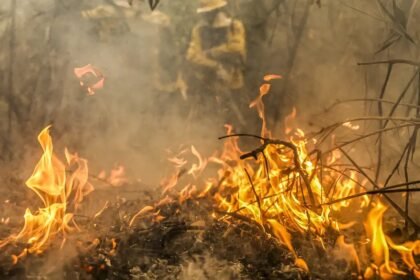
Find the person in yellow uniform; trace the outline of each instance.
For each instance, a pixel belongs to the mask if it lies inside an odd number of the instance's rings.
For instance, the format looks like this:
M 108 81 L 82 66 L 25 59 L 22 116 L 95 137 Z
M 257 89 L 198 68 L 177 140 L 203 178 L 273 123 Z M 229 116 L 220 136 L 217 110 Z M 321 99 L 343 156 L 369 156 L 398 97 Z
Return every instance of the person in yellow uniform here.
M 227 1 L 223 0 L 200 0 L 197 13 L 201 15 L 201 21 L 193 28 L 190 43 L 187 52 L 187 59 L 191 64 L 188 83 L 190 95 L 194 95 L 196 100 L 200 104 L 199 109 L 205 111 L 222 111 L 227 118 L 227 121 L 244 124 L 244 119 L 241 108 L 247 102 L 245 93 L 240 91 L 244 88 L 244 77 L 243 72 L 246 56 L 245 29 L 241 21 L 230 17 L 227 10 Z
M 94 8 L 87 10 L 83 10 L 81 13 L 83 18 L 91 20 L 95 24 L 94 31 L 102 42 L 106 42 L 108 43 L 115 38 L 119 38 L 127 34 L 130 30 L 127 19 L 137 16 L 138 11 L 135 10 L 130 6 L 126 0 L 108 0 L 103 4 L 99 5 Z

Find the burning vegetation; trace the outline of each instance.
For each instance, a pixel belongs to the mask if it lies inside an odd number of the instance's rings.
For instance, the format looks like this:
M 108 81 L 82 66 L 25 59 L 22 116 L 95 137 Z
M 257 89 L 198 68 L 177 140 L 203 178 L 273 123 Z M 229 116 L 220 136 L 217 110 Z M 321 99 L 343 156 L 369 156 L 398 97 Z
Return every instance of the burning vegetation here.
M 287 141 L 274 140 L 266 126 L 263 98 L 270 90 L 269 80 L 282 78 L 276 75 L 268 75 L 260 89 L 260 96 L 249 105 L 255 109 L 262 120 L 261 135 L 233 134 L 233 126 L 226 125 L 227 135 L 221 138 L 225 141 L 223 151 L 208 158 L 203 157 L 194 146 L 183 150 L 169 159 L 175 169 L 174 173 L 160 182 L 163 198 L 134 212 L 124 208 L 132 209 L 135 204 L 125 201 L 112 205 L 108 202 L 95 214 L 83 223 L 89 228 L 79 227 L 76 223 L 75 214 L 82 204 L 85 196 L 94 191 L 89 179 L 87 161 L 65 150 L 66 165 L 53 153 L 53 145 L 48 126 L 39 134 L 38 140 L 43 150 L 41 158 L 26 184 L 41 200 L 43 206 L 34 212 L 29 208 L 25 211 L 23 228 L 19 233 L 10 235 L 1 242 L 1 248 L 14 246 L 10 255 L 12 266 L 8 274 L 28 258 L 39 256 L 52 247 L 63 248 L 67 240 L 78 241 L 71 236 L 74 232 L 91 231 L 86 222 L 96 223 L 105 215 L 112 215 L 120 211 L 127 213 L 119 220 L 113 217 L 110 226 L 115 232 L 103 233 L 89 243 L 88 248 L 80 248 L 84 276 L 101 277 L 107 275 L 140 277 L 141 271 L 140 266 L 129 267 L 125 272 L 116 270 L 126 258 L 120 255 L 138 246 L 143 247 L 138 253 L 149 255 L 148 250 L 163 250 L 152 254 L 162 254 L 171 259 L 184 250 L 186 244 L 171 245 L 167 242 L 177 243 L 178 238 L 186 238 L 194 250 L 212 250 L 207 246 L 194 244 L 214 241 L 229 242 L 229 238 L 244 240 L 256 238 L 259 244 L 252 249 L 254 254 L 262 254 L 266 247 L 270 254 L 277 254 L 269 277 L 292 278 L 322 277 L 324 265 L 316 263 L 310 251 L 315 250 L 321 259 L 337 258 L 344 261 L 346 269 L 331 275 L 342 277 L 370 279 L 380 278 L 391 279 L 400 277 L 420 278 L 420 269 L 416 261 L 420 251 L 420 240 L 400 242 L 401 238 L 395 238 L 384 231 L 384 215 L 388 208 L 385 204 L 387 191 L 404 192 L 406 184 L 383 187 L 376 191 L 368 191 L 369 178 L 341 147 L 336 147 L 326 154 L 316 149 L 319 139 L 315 136 L 308 138 L 302 130 L 286 126 Z M 94 178 L 106 182 L 115 187 L 115 182 L 128 182 L 121 178 L 124 167 L 118 167 L 106 178 L 105 172 Z M 261 146 L 247 154 L 240 149 L 238 141 L 240 137 L 251 137 L 261 142 Z M 237 277 L 253 265 L 240 268 L 230 276 Z M 255 268 L 248 274 L 261 277 L 266 274 Z M 343 126 L 356 130 L 360 128 L 346 121 Z M 182 266 L 176 273 L 194 273 Z M 216 167 L 216 171 L 205 172 L 212 165 Z M 188 153 L 196 160 L 187 161 Z M 295 112 L 287 118 L 289 123 L 294 116 Z M 352 165 L 344 162 L 345 157 Z
M 20 243 L 25 244 L 25 247 L 19 255 L 12 255 L 14 265 L 22 258 L 29 254 L 35 255 L 40 254 L 48 248 L 52 240 L 57 238 L 61 238 L 64 244 L 67 234 L 79 229 L 75 223 L 72 211 L 76 211 L 86 195 L 93 191 L 93 187 L 88 181 L 88 165 L 85 159 L 79 158 L 77 154 L 70 154 L 66 148 L 65 155 L 67 161 L 67 165 L 60 161 L 53 152 L 53 144 L 49 132 L 50 127 L 46 127 L 38 136 L 39 142 L 44 152 L 32 175 L 26 182 L 27 187 L 31 189 L 42 201 L 43 207 L 39 209 L 33 214 L 29 208 L 25 210 L 24 219 L 24 225 L 21 231 L 17 234 L 11 235 L 0 243 L 0 247 L 4 247 L 12 243 Z M 67 167 L 71 171 L 65 172 Z
M 165 1 L 112 1 L 96 7 L 85 5 L 74 8 L 85 23 L 99 21 L 94 26 L 103 48 L 109 44 L 125 53 L 119 57 L 102 56 L 109 64 L 84 58 L 49 67 L 52 78 L 48 88 L 56 91 L 68 85 L 77 93 L 68 100 L 61 96 L 57 104 L 71 103 L 64 113 L 46 99 L 15 94 L 26 89 L 15 81 L 17 1 L 11 0 L 9 71 L 6 96 L 8 124 L 3 127 L 7 135 L 0 138 L 7 165 L 17 162 L 19 172 L 29 173 L 27 162 L 36 165 L 24 182 L 11 175 L 10 191 L 0 209 L 0 277 L 6 279 L 356 279 L 420 279 L 420 248 L 417 188 L 417 135 L 420 124 L 420 63 L 410 59 L 378 59 L 357 64 L 365 70 L 366 96 L 362 98 L 329 100 L 323 111 L 317 114 L 304 110 L 316 103 L 315 98 L 305 97 L 301 103 L 284 99 L 302 82 L 298 51 L 302 39 L 314 44 L 317 31 L 308 25 L 309 13 L 324 7 L 324 1 L 301 1 L 293 6 L 287 1 L 261 1 L 248 11 L 236 0 L 199 0 L 192 9 L 199 19 L 185 32 L 182 20 L 176 17 L 192 7 L 185 3 L 184 10 L 164 5 Z M 128 68 L 132 61 L 123 39 L 131 40 L 129 20 L 140 20 L 147 26 L 148 39 L 159 37 L 159 54 L 146 80 L 141 82 L 144 91 L 155 91 L 165 95 L 159 102 L 151 98 L 158 108 L 144 122 L 140 129 L 146 148 L 133 146 L 129 153 L 144 156 L 144 166 L 149 167 L 148 154 L 159 155 L 159 171 L 141 170 L 137 163 L 128 163 L 108 152 L 115 147 L 118 156 L 124 156 L 112 143 L 125 137 L 124 129 L 128 129 L 127 112 L 138 104 L 133 100 L 109 95 L 120 88 L 132 92 L 128 78 L 109 67 L 120 58 Z M 377 0 L 377 8 L 382 16 L 379 20 L 388 24 L 390 35 L 375 51 L 378 56 L 401 43 L 417 55 L 418 32 L 411 36 L 410 19 L 420 12 L 416 1 L 410 1 L 411 5 Z M 280 66 L 259 70 L 263 49 L 261 42 L 277 45 L 278 23 L 291 22 L 287 61 Z M 159 136 L 149 136 L 147 128 L 152 127 L 153 132 L 168 129 L 164 137 L 168 138 L 171 125 L 187 136 L 181 145 L 175 139 L 169 139 L 165 157 L 154 149 Z M 207 119 L 214 119 L 223 128 L 216 151 L 204 144 L 209 134 L 194 138 L 195 131 L 212 130 Z M 13 148 L 27 140 L 18 136 L 40 130 L 37 140 L 43 151 L 28 146 L 26 155 L 13 159 Z M 253 20 L 241 13 L 259 8 L 266 12 L 264 21 Z M 385 71 L 385 77 L 369 80 L 367 73 L 371 66 Z M 258 35 L 261 28 L 274 27 L 272 35 L 261 41 Z M 338 4 L 374 19 L 379 18 L 347 4 Z M 157 178 L 154 184 L 138 178 L 146 173 Z M 178 53 L 167 54 L 166 43 L 173 43 Z M 166 115 L 170 125 L 160 127 L 160 115 Z M 188 33 L 188 40 L 174 40 L 175 34 Z M 60 81 L 56 73 L 65 73 L 73 79 Z M 181 108 L 174 114 L 166 103 L 173 103 Z M 362 109 L 348 104 L 363 104 L 366 115 L 357 115 Z M 64 148 L 64 154 L 56 152 L 68 141 L 70 149 Z M 49 45 L 49 55 L 61 52 Z M 290 17 L 282 22 L 278 15 L 287 15 L 292 10 Z M 55 13 L 59 14 L 61 4 L 57 0 Z M 347 105 L 350 113 L 336 109 Z M 37 106 L 47 112 L 35 114 Z M 100 160 L 111 157 L 112 165 Z M 92 148 L 103 140 L 106 146 Z M 125 104 L 122 109 L 114 110 L 117 104 Z M 372 88 L 381 90 L 371 97 Z M 89 160 L 69 151 L 76 150 Z M 402 87 L 397 96 L 389 94 Z M 328 6 L 333 11 L 337 3 Z

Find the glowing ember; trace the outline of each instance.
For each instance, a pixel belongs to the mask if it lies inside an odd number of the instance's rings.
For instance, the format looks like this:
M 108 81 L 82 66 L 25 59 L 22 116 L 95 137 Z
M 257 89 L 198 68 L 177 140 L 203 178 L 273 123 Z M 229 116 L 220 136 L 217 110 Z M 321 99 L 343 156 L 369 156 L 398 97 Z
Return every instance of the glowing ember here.
M 352 130 L 359 130 L 360 128 L 360 126 L 358 125 L 354 125 L 350 122 L 346 122 L 342 124 L 343 126 L 348 128 Z
M 52 140 L 49 133 L 50 127 L 46 127 L 38 136 L 38 140 L 44 152 L 40 160 L 36 166 L 32 175 L 26 182 L 27 187 L 36 193 L 43 203 L 43 207 L 38 209 L 34 214 L 29 208 L 27 208 L 24 217 L 25 222 L 23 228 L 18 234 L 12 235 L 0 242 L 0 248 L 14 242 L 26 243 L 27 247 L 17 256 L 13 256 L 14 263 L 27 254 L 37 254 L 41 253 L 46 249 L 53 239 L 60 235 L 65 242 L 66 234 L 78 229 L 76 224 L 73 219 L 73 214 L 69 210 L 70 206 L 74 209 L 78 208 L 84 197 L 94 189 L 88 182 L 88 172 L 87 161 L 78 157 L 77 155 L 72 155 L 66 150 L 66 156 L 68 165 L 73 171 L 68 176 L 66 173 L 66 166 L 54 155 Z

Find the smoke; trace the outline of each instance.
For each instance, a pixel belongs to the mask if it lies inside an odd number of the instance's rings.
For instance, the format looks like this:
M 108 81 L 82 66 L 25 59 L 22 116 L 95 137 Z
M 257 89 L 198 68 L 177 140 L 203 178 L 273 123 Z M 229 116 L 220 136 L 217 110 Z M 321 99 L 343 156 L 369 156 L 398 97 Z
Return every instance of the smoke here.
M 170 173 L 171 168 L 167 158 L 181 148 L 193 145 L 205 158 L 223 146 L 217 138 L 225 134 L 226 119 L 212 106 L 197 112 L 196 96 L 205 93 L 199 90 L 183 93 L 183 71 L 189 67 L 185 57 L 192 29 L 200 19 L 195 12 L 198 1 L 161 0 L 157 13 L 151 13 L 146 2 L 135 0 L 133 8 L 117 8 L 106 0 L 9 0 L 0 2 L 0 186 L 0 193 L 8 202 L 0 206 L 4 214 L 0 218 L 12 217 L 10 224 L 15 225 L 26 207 L 24 180 L 28 178 L 41 152 L 36 141 L 36 135 L 47 125 L 52 124 L 55 150 L 62 157 L 65 146 L 89 161 L 90 174 L 96 175 L 120 165 L 125 166 L 128 178 L 135 182 L 141 181 L 144 188 L 156 189 L 162 177 Z M 245 68 L 246 87 L 236 98 L 238 102 L 245 105 L 258 95 L 258 88 L 265 74 L 281 74 L 285 79 L 272 82 L 272 88 L 268 96 L 264 97 L 269 125 L 275 132 L 274 137 L 283 137 L 284 119 L 295 107 L 297 111 L 296 125 L 306 131 L 316 131 L 334 122 L 360 116 L 377 114 L 377 103 L 354 102 L 339 104 L 329 111 L 324 110 L 339 100 L 369 98 L 378 98 L 387 70 L 387 65 L 359 66 L 359 62 L 399 59 L 419 60 L 418 48 L 403 38 L 384 51 L 376 53 L 395 31 L 391 21 L 375 1 L 354 0 L 350 1 L 322 0 L 319 7 L 315 1 L 263 0 L 229 0 L 229 9 L 232 16 L 243 21 L 247 31 L 247 60 Z M 242 267 L 206 255 L 184 261 L 180 278 L 187 279 L 205 279 L 208 275 L 221 279 L 236 279 Z M 89 97 L 73 73 L 73 69 L 91 63 L 105 75 L 105 87 Z M 409 131 L 400 131 L 387 135 L 382 162 L 386 169 L 392 169 L 409 135 Z M 396 65 L 385 95 L 388 100 L 396 100 L 414 73 L 412 66 Z M 417 0 L 398 0 L 397 4 L 407 17 L 407 31 L 418 43 L 420 12 Z M 376 164 L 375 138 L 364 147 L 353 147 L 351 151 L 362 166 L 371 172 Z M 245 112 L 247 123 L 240 132 L 258 133 L 261 129 L 257 113 L 251 109 Z M 112 195 L 105 193 L 88 199 L 84 211 L 96 213 Z M 63 265 L 76 254 L 70 245 L 65 254 L 57 253 L 42 268 L 50 267 L 53 263 Z M 359 133 L 347 128 L 341 130 L 341 140 Z M 404 99 L 403 103 L 413 103 L 414 86 Z M 363 123 L 361 133 L 376 127 L 377 123 Z M 117 13 L 109 19 L 103 18 L 110 6 Z M 8 100 L 11 93 L 17 102 L 12 106 Z M 22 187 L 10 193 L 9 185 Z M 404 114 L 406 109 L 398 109 L 395 114 Z M 57 262 L 56 255 L 63 257 Z
M 242 265 L 239 263 L 230 263 L 226 261 L 222 261 L 216 258 L 209 255 L 205 255 L 200 256 L 196 256 L 193 260 L 186 261 L 182 268 L 179 279 L 219 279 L 223 280 L 236 279 L 240 278 L 240 274 L 243 269 Z
M 25 116 L 23 121 L 13 120 L 13 144 L 4 145 L 15 153 L 29 154 L 27 162 L 34 158 L 32 147 L 36 145 L 35 135 L 47 124 L 53 124 L 59 151 L 65 146 L 89 159 L 91 172 L 95 174 L 121 164 L 127 167 L 128 176 L 154 187 L 167 170 L 167 150 L 176 151 L 182 145 L 194 145 L 206 157 L 222 146 L 217 137 L 223 135 L 225 120 L 216 112 L 209 110 L 192 114 L 194 96 L 203 92 L 188 92 L 187 101 L 180 90 L 165 91 L 161 87 L 176 81 L 183 69 L 188 68 L 185 57 L 192 27 L 200 20 L 195 12 L 197 1 L 162 1 L 158 8 L 159 13 L 151 14 L 147 4 L 136 0 L 133 8 L 115 8 L 118 14 L 117 18 L 103 20 L 100 16 L 108 11 L 94 11 L 101 5 L 113 6 L 109 1 L 78 1 L 39 0 L 22 2 L 17 0 L 15 30 L 10 30 L 11 1 L 2 1 L 0 8 L 0 32 L 7 43 L 12 31 L 16 37 L 14 48 L 14 95 L 20 98 L 18 111 Z M 361 102 L 344 104 L 324 115 L 323 110 L 337 100 L 378 96 L 387 66 L 357 66 L 359 62 L 397 57 L 413 59 L 419 56 L 411 44 L 402 39 L 389 50 L 375 54 L 392 30 L 389 20 L 374 1 L 320 1 L 320 5 L 306 1 L 246 1 L 230 0 L 230 15 L 243 21 L 247 30 L 248 54 L 246 69 L 247 87 L 237 99 L 246 104 L 258 94 L 258 86 L 264 74 L 281 74 L 286 78 L 273 83 L 272 92 L 265 98 L 270 127 L 275 130 L 277 138 L 282 136 L 283 118 L 296 106 L 298 114 L 297 124 L 305 130 L 313 131 L 335 121 L 365 114 L 372 108 Z M 73 73 L 73 69 L 89 63 L 100 69 L 106 78 L 105 87 L 93 96 L 87 96 Z M 417 40 L 418 9 L 414 1 L 397 1 L 398 6 L 409 15 L 407 31 Z M 397 96 L 406 82 L 411 69 L 402 66 L 392 78 L 387 93 L 390 99 Z M 8 135 L 7 117 L 9 109 L 6 98 L 0 98 L 1 135 Z M 260 130 L 257 114 L 249 109 L 248 124 L 241 131 L 254 133 Z M 4 42 L 1 47 L 1 73 L 7 74 L 10 49 Z M 2 92 L 9 90 L 7 81 L 2 81 Z

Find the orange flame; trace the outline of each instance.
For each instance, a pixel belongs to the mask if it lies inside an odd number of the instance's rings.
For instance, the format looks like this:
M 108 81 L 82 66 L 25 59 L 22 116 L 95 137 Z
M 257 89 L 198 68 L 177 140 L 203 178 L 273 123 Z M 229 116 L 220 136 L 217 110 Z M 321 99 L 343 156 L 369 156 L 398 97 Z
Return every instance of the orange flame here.
M 17 235 L 12 235 L 0 242 L 0 247 L 3 247 L 10 243 L 19 241 L 27 244 L 27 248 L 19 256 L 13 256 L 14 262 L 29 253 L 38 254 L 44 251 L 57 235 L 62 234 L 64 243 L 67 233 L 79 229 L 73 219 L 73 214 L 68 210 L 70 205 L 76 210 L 82 201 L 84 196 L 93 191 L 93 186 L 87 182 L 88 172 L 87 161 L 78 157 L 77 155 L 71 155 L 66 149 L 65 153 L 69 166 L 74 167 L 74 171 L 67 177 L 65 165 L 54 155 L 52 140 L 49 133 L 50 126 L 48 126 L 38 135 L 38 140 L 44 152 L 35 168 L 33 173 L 26 183 L 27 187 L 34 191 L 42 201 L 43 207 L 38 209 L 34 214 L 28 207 L 24 216 L 25 223 L 22 229 Z M 71 199 L 73 204 L 68 204 Z
M 188 173 L 189 174 L 193 175 L 193 177 L 197 177 L 205 168 L 207 164 L 207 160 L 203 158 L 199 152 L 198 152 L 194 146 L 192 146 L 191 149 L 192 154 L 198 159 L 198 164 L 193 164 Z
M 360 261 L 358 255 L 354 246 L 354 244 L 350 244 L 346 243 L 343 235 L 340 235 L 337 239 L 336 243 L 337 257 L 345 260 L 349 263 L 353 263 L 356 265 L 357 271 L 360 275 L 361 270 L 361 266 Z
M 397 269 L 397 265 L 393 262 L 390 259 L 389 245 L 387 239 L 388 239 L 383 230 L 383 216 L 387 209 L 388 208 L 379 201 L 369 213 L 365 226 L 368 238 L 370 239 L 371 245 L 370 247 L 373 259 L 373 263 L 372 268 L 368 268 L 365 273 L 365 278 L 371 278 L 372 276 L 372 270 L 376 272 L 373 273 L 374 274 L 378 275 L 383 278 L 392 278 L 393 275 L 406 275 L 406 273 L 402 271 Z
M 267 125 L 265 115 L 265 108 L 263 100 L 263 97 L 268 94 L 271 88 L 271 84 L 268 83 L 270 81 L 274 79 L 281 79 L 282 77 L 283 76 L 272 74 L 271 75 L 267 75 L 263 78 L 267 83 L 265 83 L 261 85 L 260 89 L 260 93 L 258 97 L 253 101 L 250 103 L 249 108 L 255 108 L 257 111 L 259 116 L 262 121 L 262 125 L 261 136 L 264 137 L 270 137 L 270 133 L 267 129 Z
M 129 182 L 128 179 L 126 175 L 125 167 L 122 165 L 118 165 L 111 169 L 109 176 L 107 176 L 107 171 L 103 170 L 98 174 L 97 178 L 106 182 L 110 184 L 111 186 L 116 187 L 120 187 L 125 184 Z
M 332 206 L 316 206 L 325 204 L 330 199 L 336 199 L 355 193 L 355 173 L 346 178 L 342 178 L 334 173 L 330 173 L 331 181 L 336 181 L 334 190 L 328 197 L 319 177 L 319 168 L 316 161 L 307 153 L 307 140 L 303 131 L 299 129 L 293 130 L 286 125 L 290 143 L 296 150 L 284 145 L 268 145 L 263 153 L 259 154 L 256 161 L 244 160 L 239 159 L 243 153 L 239 147 L 237 136 L 226 139 L 223 151 L 220 156 L 211 156 L 208 161 L 219 165 L 218 178 L 210 178 L 204 182 L 204 191 L 197 192 L 199 197 L 211 194 L 221 212 L 234 212 L 251 219 L 260 224 L 262 228 L 271 230 L 276 239 L 293 253 L 297 265 L 303 269 L 309 270 L 304 260 L 300 259 L 292 245 L 291 232 L 311 232 L 319 236 L 318 240 L 322 243 L 322 237 L 330 226 L 337 230 L 353 225 L 354 223 L 341 224 L 331 216 L 332 211 L 337 211 L 350 205 L 346 201 Z M 264 105 L 262 99 L 269 91 L 272 86 L 268 83 L 264 83 L 260 89 L 259 95 L 249 106 L 255 107 L 263 123 L 261 137 L 270 137 L 270 132 L 266 127 Z M 179 194 L 181 202 L 193 196 L 196 192 L 197 185 L 189 184 Z M 190 175 L 195 175 L 194 179 L 205 167 L 206 160 L 202 158 L 194 148 L 192 152 L 200 161 L 192 170 L 200 172 L 196 174 L 190 171 Z M 179 168 L 174 176 L 167 180 L 166 189 L 171 188 L 178 183 L 179 173 Z M 264 78 L 266 82 L 279 77 L 274 75 L 268 75 Z M 296 115 L 295 108 L 287 121 L 288 125 Z M 232 135 L 232 126 L 226 125 L 227 135 Z M 308 204 L 310 195 L 312 195 L 313 205 Z M 172 161 L 176 164 L 181 161 Z M 299 167 L 303 171 L 298 171 Z
M 241 160 L 243 153 L 239 146 L 238 137 L 228 137 L 224 143 L 222 154 L 205 159 L 194 149 L 190 150 L 199 161 L 187 172 L 180 169 L 188 163 L 182 158 L 174 158 L 170 161 L 176 165 L 176 173 L 164 181 L 164 194 L 178 184 L 181 174 L 191 175 L 195 184 L 189 183 L 177 194 L 180 203 L 192 197 L 212 197 L 219 211 L 211 213 L 213 218 L 228 221 L 229 216 L 218 217 L 217 213 L 234 213 L 245 217 L 257 223 L 293 254 L 296 265 L 305 271 L 309 271 L 308 265 L 298 254 L 292 243 L 292 233 L 311 233 L 324 249 L 326 229 L 333 229 L 340 233 L 335 250 L 356 267 L 358 274 L 362 274 L 363 269 L 354 245 L 346 243 L 340 231 L 358 224 L 355 220 L 340 222 L 337 217 L 352 205 L 358 207 L 356 212 L 360 212 L 371 204 L 367 194 L 351 201 L 345 199 L 328 206 L 328 202 L 342 199 L 361 192 L 368 180 L 359 180 L 357 173 L 346 168 L 340 162 L 341 152 L 337 150 L 325 158 L 327 165 L 319 166 L 320 160 L 308 152 L 308 145 L 316 143 L 316 139 L 308 139 L 302 129 L 293 129 L 292 123 L 297 113 L 295 107 L 291 114 L 286 118 L 285 125 L 287 140 L 281 144 L 267 144 L 254 155 L 255 160 Z M 420 253 L 420 242 L 409 242 L 397 246 L 384 233 L 382 227 L 382 216 L 386 209 L 380 202 L 372 210 L 365 225 L 374 261 L 365 271 L 364 278 L 371 278 L 378 275 L 383 278 L 406 274 L 397 267 L 396 263 L 391 261 L 389 252 L 390 248 L 398 252 L 407 266 L 416 277 L 420 274 L 419 268 L 413 257 Z M 267 128 L 263 99 L 269 92 L 271 86 L 268 82 L 281 76 L 267 75 L 264 83 L 260 88 L 259 96 L 250 104 L 251 109 L 255 107 L 262 122 L 261 138 L 270 137 L 271 133 Z M 208 162 L 219 166 L 216 177 L 206 179 L 201 187 L 197 182 L 198 177 L 206 167 Z M 354 130 L 359 129 L 359 127 L 347 122 L 344 126 Z M 226 125 L 227 135 L 231 135 L 233 130 L 232 126 Z M 332 169 L 322 168 L 327 166 Z

